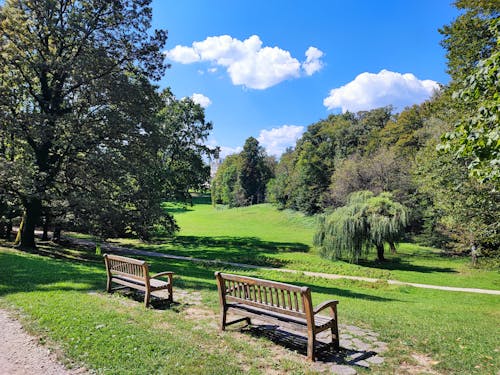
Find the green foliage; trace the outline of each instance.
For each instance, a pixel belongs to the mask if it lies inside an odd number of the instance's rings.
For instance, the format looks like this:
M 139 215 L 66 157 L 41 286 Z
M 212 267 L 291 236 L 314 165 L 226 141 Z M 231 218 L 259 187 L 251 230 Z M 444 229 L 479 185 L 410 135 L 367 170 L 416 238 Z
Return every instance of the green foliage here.
M 271 177 L 273 177 L 274 172 L 266 162 L 266 154 L 264 149 L 255 138 L 251 137 L 246 140 L 242 151 L 240 154 L 242 164 L 239 173 L 239 177 L 245 198 L 249 204 L 254 204 L 263 203 L 265 200 L 265 191 L 267 183 Z
M 206 122 L 204 110 L 199 104 L 194 103 L 192 99 L 188 98 L 176 99 L 170 89 L 166 89 L 160 94 L 163 105 L 157 116 L 158 126 L 155 130 L 158 143 L 158 151 L 163 164 L 161 168 L 165 174 L 164 193 L 164 198 L 180 200 L 191 200 L 190 190 L 201 191 L 209 179 L 210 169 L 203 160 L 204 157 L 213 157 L 219 151 L 204 145 L 213 126 L 211 122 Z
M 83 184 L 74 184 L 70 179 L 73 167 L 85 171 L 84 164 L 91 164 L 101 156 L 116 155 L 115 161 L 129 153 L 127 147 L 149 131 L 151 108 L 155 113 L 155 95 L 148 79 L 158 79 L 165 71 L 162 52 L 167 33 L 161 30 L 150 33 L 151 10 L 148 1 L 136 2 L 131 0 L 109 1 L 68 0 L 56 1 L 8 1 L 0 8 L 0 94 L 1 143 L 6 145 L 0 164 L 1 182 L 9 192 L 18 196 L 26 213 L 21 242 L 22 247 L 35 247 L 34 230 L 47 203 L 62 199 L 77 186 L 81 191 L 102 179 L 109 180 L 105 173 L 96 178 L 89 169 L 82 177 Z
M 218 169 L 216 175 L 211 183 L 212 200 L 213 204 L 225 204 L 231 207 L 238 207 L 261 203 L 265 201 L 267 184 L 274 175 L 274 171 L 276 163 L 274 159 L 267 156 L 263 148 L 254 137 L 250 137 L 246 141 L 242 152 L 238 154 L 227 156 Z
M 282 159 L 277 168 L 287 172 L 283 175 L 278 174 L 278 178 L 273 184 L 275 196 L 280 205 L 284 207 L 299 210 L 308 214 L 312 214 L 323 211 L 328 204 L 328 189 L 331 181 L 331 177 L 336 168 L 337 164 L 357 151 L 364 152 L 372 134 L 382 128 L 391 116 L 391 107 L 386 107 L 354 114 L 349 112 L 343 114 L 331 115 L 326 119 L 311 125 L 298 141 L 294 151 L 290 151 L 290 155 Z
M 498 189 L 500 185 L 500 58 L 500 19 L 490 22 L 490 31 L 496 41 L 496 47 L 489 57 L 481 60 L 468 76 L 461 80 L 459 84 L 461 87 L 454 94 L 454 99 L 463 103 L 466 108 L 464 115 L 453 131 L 446 134 L 443 138 L 444 143 L 440 148 L 453 152 L 457 157 L 466 159 L 470 175 L 480 181 L 492 181 Z
M 405 206 L 391 200 L 392 196 L 388 193 L 381 193 L 378 197 L 369 191 L 360 191 L 350 195 L 347 205 L 336 209 L 331 214 L 320 217 L 319 227 L 314 237 L 314 245 L 319 247 L 321 256 L 330 259 L 338 259 L 346 255 L 351 262 L 357 263 L 362 253 L 368 253 L 373 246 L 377 247 L 379 261 L 384 261 L 383 247 L 385 242 L 393 245 L 402 235 L 404 229 L 408 223 L 408 212 Z
M 463 12 L 449 25 L 446 25 L 438 31 L 445 37 L 440 44 L 447 50 L 446 56 L 448 60 L 448 70 L 453 80 L 451 84 L 453 86 L 458 82 L 462 80 L 473 72 L 479 61 L 487 57 L 497 48 L 494 35 L 489 28 L 490 21 L 495 19 L 499 16 L 500 8 L 497 0 L 457 0 L 454 5 Z
M 224 204 L 233 207 L 244 205 L 244 202 L 240 202 L 240 199 L 243 199 L 241 192 L 242 190 L 239 178 L 239 171 L 241 168 L 241 158 L 239 154 L 234 154 L 226 157 L 217 170 L 216 175 L 211 182 L 211 188 L 212 204 Z
M 161 78 L 166 68 L 162 51 L 166 38 L 166 30 L 150 31 L 152 13 L 149 1 L 118 0 L 114 1 L 63 0 L 59 1 L 7 1 L 0 9 L 1 36 L 0 43 L 0 193 L 25 210 L 21 247 L 34 247 L 34 227 L 44 221 L 60 228 L 81 230 L 102 238 L 109 236 L 130 235 L 148 238 L 153 228 L 171 233 L 177 229 L 174 220 L 162 210 L 161 203 L 166 198 L 188 199 L 190 189 L 197 189 L 207 181 L 209 171 L 202 158 L 216 151 L 202 145 L 213 125 L 205 121 L 203 109 L 189 99 L 177 100 L 167 88 L 160 96 L 149 80 Z
M 407 200 L 407 197 L 414 188 L 411 175 L 409 172 L 410 167 L 410 163 L 407 159 L 397 156 L 393 149 L 387 149 L 381 148 L 372 154 L 364 156 L 359 156 L 359 154 L 355 154 L 339 163 L 331 178 L 331 184 L 329 190 L 330 205 L 333 207 L 340 207 L 347 203 L 348 197 L 351 193 L 362 190 L 370 190 L 376 195 L 384 191 L 390 191 L 395 196 L 396 200 L 401 202 Z
M 415 171 L 419 184 L 419 191 L 431 200 L 428 223 L 433 225 L 433 231 L 448 239 L 446 247 L 459 252 L 469 252 L 474 245 L 483 255 L 498 256 L 500 245 L 500 222 L 498 212 L 500 204 L 500 193 L 495 190 L 491 182 L 480 183 L 468 177 L 468 169 L 464 163 L 449 153 L 437 153 L 436 148 L 437 140 L 431 140 L 427 146 L 418 155 L 418 166 Z

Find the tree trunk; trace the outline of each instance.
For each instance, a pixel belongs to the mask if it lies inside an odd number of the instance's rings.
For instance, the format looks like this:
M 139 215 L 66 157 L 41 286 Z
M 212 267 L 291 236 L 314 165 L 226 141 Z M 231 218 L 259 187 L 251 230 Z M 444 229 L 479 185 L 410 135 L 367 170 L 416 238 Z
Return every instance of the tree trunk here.
M 21 234 L 24 226 L 25 220 L 25 218 L 26 214 L 23 214 L 18 230 L 16 236 L 14 243 L 15 246 L 19 245 L 21 241 Z
M 23 220 L 24 224 L 21 231 L 21 238 L 19 246 L 26 249 L 36 249 L 35 234 L 35 229 L 38 222 L 40 218 L 42 211 L 42 201 L 38 198 L 31 198 L 26 201 L 25 208 L 25 215 Z
M 42 241 L 49 241 L 48 231 L 49 227 L 49 217 L 47 214 L 44 218 L 43 224 L 43 228 Z
M 392 254 L 396 254 L 397 253 L 395 243 L 392 241 L 390 241 L 388 242 L 390 250 Z
M 6 232 L 5 239 L 10 242 L 12 233 L 13 228 L 13 224 L 11 219 L 10 218 L 6 225 Z
M 382 262 L 385 261 L 384 254 L 384 245 L 382 244 L 378 244 L 380 245 L 376 245 L 377 250 L 377 254 L 378 260 Z
M 62 229 L 60 224 L 55 224 L 54 229 L 52 240 L 53 242 L 58 243 L 60 242 L 61 238 L 61 231 Z

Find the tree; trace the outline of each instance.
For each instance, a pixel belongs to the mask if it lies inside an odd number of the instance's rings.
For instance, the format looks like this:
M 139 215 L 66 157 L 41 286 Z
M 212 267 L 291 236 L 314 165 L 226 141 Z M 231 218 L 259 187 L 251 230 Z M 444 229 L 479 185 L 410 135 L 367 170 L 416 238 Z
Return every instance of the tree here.
M 243 195 L 241 185 L 239 178 L 239 172 L 241 168 L 241 159 L 240 154 L 234 154 L 226 157 L 217 170 L 217 172 L 214 178 L 211 182 L 211 188 L 212 204 L 225 204 L 231 207 L 242 206 L 246 204 Z
M 430 202 L 427 208 L 426 229 L 430 229 L 424 235 L 440 240 L 447 239 L 443 247 L 450 249 L 457 253 L 469 253 L 475 247 L 482 255 L 499 256 L 500 240 L 500 224 L 498 208 L 500 204 L 500 192 L 495 190 L 492 182 L 485 181 L 481 183 L 469 177 L 466 163 L 450 153 L 437 153 L 436 148 L 439 139 L 430 139 L 427 146 L 418 153 L 417 158 L 418 163 L 415 171 L 416 179 L 419 183 L 419 193 L 427 197 Z
M 486 58 L 480 61 L 469 76 L 459 81 L 460 88 L 454 93 L 454 99 L 461 102 L 465 107 L 463 117 L 456 125 L 454 130 L 445 134 L 443 138 L 443 142 L 440 149 L 453 152 L 457 157 L 466 159 L 470 176 L 482 182 L 487 181 L 492 181 L 496 188 L 500 188 L 500 37 L 500 18 L 490 22 L 490 30 L 496 40 L 496 51 Z
M 90 156 L 94 158 L 128 144 L 148 129 L 150 122 L 142 117 L 154 104 L 155 96 L 148 79 L 159 79 L 165 68 L 161 51 L 166 40 L 166 31 L 148 32 L 151 20 L 150 1 L 118 0 L 114 1 L 100 0 L 21 1 L 7 0 L 0 10 L 0 94 L 0 115 L 2 119 L 2 134 L 10 135 L 8 147 L 17 155 L 13 160 L 2 158 L 0 166 L 5 177 L 3 183 L 22 203 L 24 210 L 21 247 L 35 247 L 34 228 L 39 221 L 44 203 L 65 186 L 67 168 L 76 163 L 84 164 Z M 145 109 L 134 113 L 139 106 Z
M 452 78 L 451 86 L 469 76 L 476 67 L 478 62 L 488 57 L 497 48 L 494 35 L 489 27 L 490 21 L 498 18 L 500 12 L 500 8 L 497 0 L 457 0 L 454 4 L 459 10 L 464 11 L 450 25 L 446 25 L 438 31 L 444 36 L 441 44 L 447 52 L 446 56 L 448 60 L 448 72 Z
M 207 147 L 204 143 L 213 127 L 212 123 L 205 121 L 205 115 L 203 107 L 193 102 L 191 98 L 176 99 L 170 89 L 165 89 L 161 95 L 162 107 L 158 114 L 157 119 L 159 123 L 157 135 L 159 139 L 161 158 L 163 162 L 162 169 L 166 175 L 166 182 L 164 186 L 164 197 L 171 199 L 184 200 L 191 200 L 190 190 L 201 190 L 206 184 L 210 176 L 210 168 L 204 161 L 204 157 L 218 156 L 219 149 Z
M 241 161 L 241 168 L 239 173 L 239 177 L 245 198 L 250 205 L 254 204 L 263 203 L 265 200 L 265 195 L 266 185 L 273 175 L 270 165 L 266 160 L 266 154 L 264 148 L 260 146 L 258 140 L 250 136 L 245 142 L 242 152 L 240 153 Z
M 389 193 L 382 193 L 375 197 L 371 191 L 359 191 L 351 195 L 347 205 L 336 209 L 329 215 L 320 216 L 319 226 L 314 238 L 314 245 L 319 247 L 321 256 L 330 259 L 336 259 L 346 255 L 351 262 L 358 262 L 360 256 L 364 253 L 368 253 L 371 248 L 375 247 L 377 251 L 377 257 L 379 261 L 384 261 L 384 243 L 388 243 L 392 251 L 395 251 L 395 243 L 402 237 L 404 229 L 408 222 L 408 212 L 406 207 L 394 201 Z
M 354 192 L 362 190 L 369 190 L 377 195 L 384 191 L 389 192 L 396 196 L 398 201 L 403 201 L 413 188 L 411 177 L 409 170 L 410 163 L 405 159 L 396 156 L 395 152 L 391 149 L 381 148 L 371 155 L 362 157 L 356 154 L 346 159 L 339 163 L 331 178 L 332 183 L 329 190 L 331 206 L 336 207 L 342 206 L 347 203 L 349 195 Z

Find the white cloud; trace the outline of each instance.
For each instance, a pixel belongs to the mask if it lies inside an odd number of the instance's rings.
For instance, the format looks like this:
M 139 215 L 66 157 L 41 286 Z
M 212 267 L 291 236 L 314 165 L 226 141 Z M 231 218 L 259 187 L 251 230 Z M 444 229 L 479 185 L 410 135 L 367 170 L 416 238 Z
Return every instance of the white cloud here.
M 283 126 L 269 130 L 261 130 L 258 139 L 259 143 L 264 147 L 269 155 L 274 155 L 278 157 L 285 151 L 287 147 L 295 146 L 297 139 L 303 134 L 304 130 L 304 126 L 284 125 Z
M 420 103 L 424 101 L 430 97 L 434 91 L 439 89 L 438 83 L 431 80 L 420 80 L 411 73 L 402 74 L 386 70 L 382 70 L 377 74 L 367 72 L 360 74 L 352 81 L 342 87 L 331 90 L 328 97 L 324 99 L 323 103 L 328 109 L 341 108 L 343 112 L 349 111 L 354 112 L 365 110 L 369 110 L 380 107 L 389 105 L 393 105 L 396 110 L 401 110 L 407 106 Z
M 220 146 L 220 159 L 223 159 L 228 156 L 232 154 L 236 154 L 241 152 L 243 149 L 243 147 L 239 146 L 238 147 L 234 147 Z
M 322 67 L 321 58 L 323 54 L 319 49 L 310 46 L 306 53 L 306 61 L 302 64 L 287 51 L 277 47 L 263 47 L 263 43 L 257 34 L 242 41 L 227 35 L 207 37 L 204 41 L 193 42 L 191 47 L 178 45 L 165 53 L 170 60 L 184 64 L 188 64 L 200 61 L 206 61 L 226 68 L 233 84 L 245 86 L 254 89 L 266 89 L 288 79 L 300 77 L 303 71 L 307 75 L 311 75 Z
M 166 57 L 174 61 L 179 62 L 183 64 L 187 64 L 195 62 L 200 60 L 200 57 L 196 51 L 192 48 L 178 45 L 170 50 L 166 52 Z
M 302 67 L 308 76 L 310 76 L 321 69 L 323 66 L 323 62 L 319 59 L 324 55 L 322 51 L 314 47 L 309 47 L 305 54 L 306 56 L 306 61 L 302 65 Z
M 204 108 L 206 108 L 211 104 L 212 104 L 211 100 L 209 98 L 202 94 L 197 93 L 193 93 L 193 94 L 191 97 L 194 103 L 198 104 Z

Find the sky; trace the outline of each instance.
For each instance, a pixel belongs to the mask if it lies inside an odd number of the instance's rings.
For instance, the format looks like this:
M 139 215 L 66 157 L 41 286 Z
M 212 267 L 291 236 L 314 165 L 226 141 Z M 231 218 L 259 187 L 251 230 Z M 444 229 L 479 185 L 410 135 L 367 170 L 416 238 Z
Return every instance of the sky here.
M 354 112 L 392 105 L 397 113 L 407 106 L 420 103 L 430 97 L 439 84 L 447 84 L 450 79 L 447 73 L 445 51 L 440 45 L 443 36 L 437 30 L 452 22 L 459 14 L 449 0 L 265 0 L 242 1 L 234 0 L 153 0 L 153 28 L 168 29 L 168 38 L 164 53 L 167 61 L 171 66 L 159 82 L 160 88 L 170 87 L 177 98 L 190 97 L 205 108 L 206 119 L 214 124 L 207 144 L 221 147 L 222 156 L 241 151 L 246 139 L 251 136 L 257 139 L 270 155 L 280 156 L 287 147 L 295 145 L 296 141 L 310 125 L 335 114 L 347 111 Z

